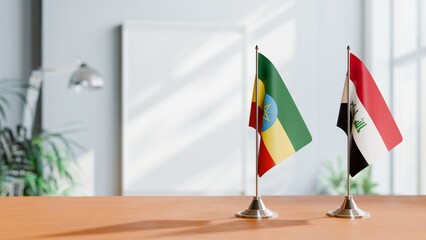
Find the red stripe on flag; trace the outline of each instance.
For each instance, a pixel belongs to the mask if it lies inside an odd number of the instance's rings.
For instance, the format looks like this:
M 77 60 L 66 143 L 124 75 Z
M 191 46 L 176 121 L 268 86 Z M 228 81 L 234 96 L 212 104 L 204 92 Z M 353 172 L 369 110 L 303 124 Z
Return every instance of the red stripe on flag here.
M 262 139 L 260 142 L 258 165 L 258 173 L 259 177 L 260 177 L 270 169 L 276 165 L 271 156 Z
M 373 78 L 368 70 L 361 60 L 354 55 L 350 53 L 350 80 L 354 83 L 357 95 L 372 119 L 378 130 L 388 150 L 390 150 L 402 141 L 402 136 L 391 114 L 389 109 L 384 100 Z
M 251 109 L 249 121 L 249 126 L 254 127 L 252 128 L 256 129 L 256 116 L 255 118 L 256 112 L 256 106 L 257 106 L 256 102 L 252 102 L 251 107 Z M 262 128 L 263 118 L 263 111 L 259 106 L 258 109 L 258 133 L 260 134 Z

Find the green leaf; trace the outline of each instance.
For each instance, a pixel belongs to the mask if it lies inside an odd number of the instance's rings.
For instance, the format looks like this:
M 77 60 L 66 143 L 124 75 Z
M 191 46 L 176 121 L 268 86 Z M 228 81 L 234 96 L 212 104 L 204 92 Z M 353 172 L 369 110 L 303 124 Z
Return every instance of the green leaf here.
M 24 178 L 25 179 L 26 187 L 30 189 L 29 190 L 33 193 L 36 193 L 37 191 L 37 186 L 36 181 L 37 177 L 33 174 L 31 173 L 27 173 Z
M 78 144 L 74 144 L 74 142 L 68 138 L 61 132 L 54 132 L 44 131 L 39 134 L 19 142 L 21 148 L 11 148 L 10 144 L 2 145 L 0 141 L 0 152 L 6 149 L 10 151 L 12 155 L 24 154 L 24 160 L 20 162 L 13 161 L 6 166 L 0 163 L 0 177 L 2 177 L 2 169 L 8 167 L 15 169 L 21 169 L 27 171 L 24 180 L 25 185 L 24 192 L 25 195 L 53 195 L 59 193 L 59 181 L 62 187 L 67 187 L 74 188 L 76 180 L 73 174 L 73 166 L 77 166 L 74 155 L 74 150 Z M 4 129 L 0 131 L 0 139 L 7 137 L 9 133 L 15 139 L 19 139 L 12 131 Z M 72 133 L 72 129 L 66 133 Z
M 7 118 L 4 108 L 0 105 L 0 111 L 1 119 L 6 120 Z
M 6 97 L 0 95 L 0 100 L 1 104 L 5 105 L 8 109 L 9 108 L 11 107 L 10 102 L 6 99 L 8 98 L 4 98 Z

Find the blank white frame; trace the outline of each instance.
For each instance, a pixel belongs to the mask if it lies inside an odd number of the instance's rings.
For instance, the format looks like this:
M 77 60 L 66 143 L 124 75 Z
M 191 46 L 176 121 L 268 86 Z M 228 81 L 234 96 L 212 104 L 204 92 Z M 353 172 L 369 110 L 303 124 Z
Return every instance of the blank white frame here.
M 125 22 L 122 27 L 122 75 L 121 98 L 121 146 L 122 178 L 121 191 L 122 195 L 195 195 L 238 194 L 243 194 L 245 190 L 245 180 L 246 176 L 245 171 L 245 165 L 247 142 L 246 144 L 247 134 L 243 127 L 240 132 L 241 149 L 240 158 L 241 167 L 239 170 L 242 176 L 239 176 L 241 184 L 239 184 L 238 191 L 224 192 L 219 191 L 193 192 L 184 191 L 166 192 L 152 192 L 146 191 L 136 192 L 129 189 L 126 181 L 128 165 L 129 151 L 128 147 L 129 141 L 129 120 L 128 116 L 129 108 L 129 102 L 127 98 L 129 91 L 129 71 L 127 67 L 129 59 L 129 53 L 131 50 L 128 45 L 129 37 L 129 32 L 134 31 L 143 31 L 149 28 L 162 29 L 166 31 L 173 29 L 177 31 L 181 29 L 200 31 L 229 31 L 241 35 L 241 40 L 243 44 L 240 44 L 241 52 L 241 76 L 242 80 L 239 84 L 242 86 L 240 99 L 241 105 L 241 126 L 246 125 L 245 116 L 247 116 L 247 110 L 244 108 L 247 97 L 245 93 L 247 76 L 246 71 L 246 31 L 245 27 L 223 24 L 195 23 L 187 22 L 188 23 L 165 22 L 153 22 L 134 21 L 130 22 Z M 218 47 L 222 44 L 218 42 Z M 218 180 L 222 176 L 217 176 Z

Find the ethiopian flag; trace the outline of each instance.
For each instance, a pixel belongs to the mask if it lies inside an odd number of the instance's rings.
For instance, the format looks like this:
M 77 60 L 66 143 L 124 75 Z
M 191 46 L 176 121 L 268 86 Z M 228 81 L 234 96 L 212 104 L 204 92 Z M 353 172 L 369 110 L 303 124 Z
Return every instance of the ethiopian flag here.
M 254 88 L 250 115 L 249 126 L 256 128 L 256 105 L 258 110 L 258 131 L 261 137 L 259 150 L 258 167 L 258 175 L 261 176 L 270 169 L 287 158 L 306 145 L 311 142 L 312 138 L 308 129 L 291 96 L 288 90 L 278 72 L 272 63 L 262 54 L 258 53 L 258 77 L 257 81 L 258 95 L 258 103 L 256 104 L 256 83 Z

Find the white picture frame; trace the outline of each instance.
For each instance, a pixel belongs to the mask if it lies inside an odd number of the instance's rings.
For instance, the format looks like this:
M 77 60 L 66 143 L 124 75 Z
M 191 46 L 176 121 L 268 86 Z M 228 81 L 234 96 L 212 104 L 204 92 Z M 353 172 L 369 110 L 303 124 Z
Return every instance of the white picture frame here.
M 251 95 L 248 97 L 249 82 L 246 71 L 246 32 L 244 27 L 221 24 L 199 23 L 177 23 L 129 21 L 122 25 L 122 76 L 121 95 L 122 195 L 233 195 L 244 194 L 246 186 L 246 160 L 248 111 Z

